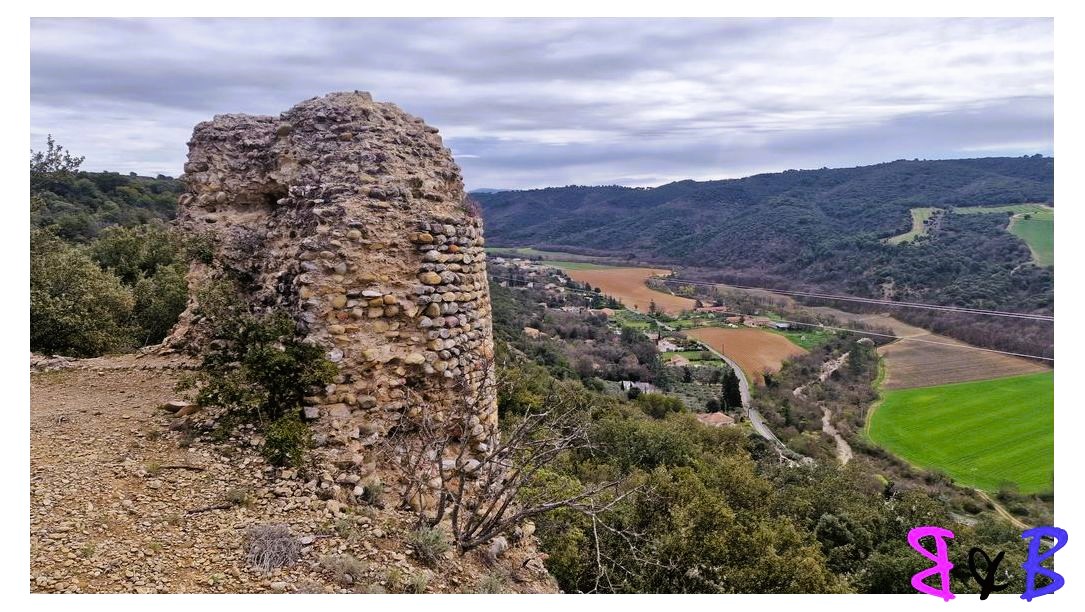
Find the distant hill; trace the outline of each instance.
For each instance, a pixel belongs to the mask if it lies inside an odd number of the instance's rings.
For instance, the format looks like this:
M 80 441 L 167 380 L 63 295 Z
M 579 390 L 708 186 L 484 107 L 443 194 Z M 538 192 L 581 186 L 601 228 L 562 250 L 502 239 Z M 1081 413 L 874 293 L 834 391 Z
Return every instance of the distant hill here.
M 479 188 L 477 189 L 471 190 L 467 193 L 472 194 L 488 194 L 499 193 L 505 191 L 501 189 L 487 188 Z
M 533 245 L 649 254 L 676 262 L 707 262 L 726 265 L 739 261 L 763 264 L 791 260 L 805 249 L 846 236 L 863 236 L 873 240 L 905 232 L 911 226 L 909 208 L 922 206 L 977 205 L 1053 201 L 1053 159 L 1040 157 L 926 161 L 899 161 L 866 167 L 794 171 L 758 175 L 740 179 L 700 182 L 688 180 L 651 188 L 577 186 L 477 194 L 485 212 L 490 243 L 496 246 Z
M 911 229 L 911 207 L 994 205 L 1029 202 L 1053 203 L 1053 157 L 1030 157 L 891 162 L 864 167 L 792 171 L 717 181 L 681 181 L 651 188 L 573 186 L 475 195 L 485 214 L 488 243 L 493 246 L 524 246 L 586 254 L 613 254 L 673 265 L 695 267 L 722 280 L 743 281 L 778 287 L 816 287 L 864 295 L 1033 312 L 1050 312 L 1053 306 L 1053 270 L 1032 265 L 1026 243 L 1006 231 L 1007 215 L 945 215 L 936 230 L 912 244 L 888 245 L 882 240 Z

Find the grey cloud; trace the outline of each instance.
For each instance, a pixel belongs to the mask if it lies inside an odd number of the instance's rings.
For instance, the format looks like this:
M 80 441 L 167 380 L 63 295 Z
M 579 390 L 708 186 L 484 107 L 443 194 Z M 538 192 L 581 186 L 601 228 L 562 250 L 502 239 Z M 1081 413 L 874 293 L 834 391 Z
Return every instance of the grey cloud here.
M 899 157 L 952 157 L 989 154 L 1052 153 L 1053 39 L 1051 20 L 752 20 L 488 20 L 68 19 L 31 22 L 31 136 L 36 145 L 52 132 L 63 145 L 87 157 L 87 168 L 178 174 L 192 125 L 219 112 L 276 113 L 305 98 L 336 90 L 366 89 L 439 127 L 463 168 L 468 186 L 513 188 L 573 183 L 653 184 L 681 179 L 739 176 L 750 172 L 879 162 Z

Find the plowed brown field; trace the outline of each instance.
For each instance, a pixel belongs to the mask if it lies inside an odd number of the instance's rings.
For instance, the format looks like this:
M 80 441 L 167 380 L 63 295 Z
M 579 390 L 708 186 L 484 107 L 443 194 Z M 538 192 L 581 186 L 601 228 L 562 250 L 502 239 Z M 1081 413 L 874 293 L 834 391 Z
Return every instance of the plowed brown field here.
M 763 381 L 764 371 L 774 372 L 779 370 L 785 360 L 807 352 L 782 336 L 762 330 L 744 328 L 734 329 L 711 327 L 686 330 L 686 334 L 709 345 L 716 350 L 735 360 L 745 373 L 759 383 Z
M 885 357 L 886 367 L 886 377 L 883 383 L 884 389 L 895 389 L 930 386 L 989 379 L 1047 371 L 1048 367 L 1032 361 L 1012 356 L 978 350 L 948 337 L 928 333 L 921 336 L 913 336 L 921 341 L 901 340 L 879 348 L 879 353 Z
M 694 300 L 656 291 L 648 287 L 645 282 L 649 277 L 670 275 L 670 270 L 647 268 L 605 268 L 601 269 L 567 269 L 563 272 L 576 281 L 586 283 L 619 300 L 627 307 L 643 313 L 648 312 L 650 303 L 654 301 L 659 309 L 673 315 L 694 308 Z

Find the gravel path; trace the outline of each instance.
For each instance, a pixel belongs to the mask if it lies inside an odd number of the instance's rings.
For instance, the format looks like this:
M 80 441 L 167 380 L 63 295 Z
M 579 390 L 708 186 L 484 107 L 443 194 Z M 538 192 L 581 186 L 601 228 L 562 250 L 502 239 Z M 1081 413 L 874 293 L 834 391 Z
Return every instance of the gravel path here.
M 845 465 L 853 458 L 853 452 L 850 446 L 832 424 L 832 411 L 823 404 L 817 403 L 823 412 L 822 423 L 822 431 L 832 437 L 836 444 L 836 455 L 839 462 Z M 839 358 L 825 362 L 822 366 L 818 379 L 794 389 L 793 394 L 797 397 L 803 397 L 807 388 L 814 384 L 825 381 L 846 362 L 850 353 L 845 353 Z

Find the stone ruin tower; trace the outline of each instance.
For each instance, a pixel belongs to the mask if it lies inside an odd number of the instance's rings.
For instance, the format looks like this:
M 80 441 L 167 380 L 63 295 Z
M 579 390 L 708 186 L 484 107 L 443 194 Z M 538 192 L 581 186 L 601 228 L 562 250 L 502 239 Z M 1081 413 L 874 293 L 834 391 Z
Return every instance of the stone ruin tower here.
M 427 409 L 439 420 L 467 398 L 472 409 L 468 432 L 458 444 L 469 446 L 471 454 L 484 453 L 492 444 L 497 424 L 490 303 L 483 245 L 482 219 L 467 203 L 459 169 L 435 129 L 391 104 L 374 102 L 368 93 L 334 93 L 302 102 L 279 116 L 219 115 L 194 127 L 183 179 L 189 190 L 180 200 L 179 225 L 190 234 L 211 233 L 215 239 L 215 268 L 192 270 L 192 296 L 205 277 L 227 270 L 246 279 L 249 302 L 257 310 L 283 309 L 295 318 L 299 334 L 325 348 L 328 358 L 339 365 L 340 376 L 320 394 L 308 398 L 304 413 L 314 427 L 317 455 L 344 490 L 376 471 L 380 444 L 402 419 L 416 419 Z M 198 305 L 192 302 L 169 341 L 176 346 L 199 336 Z

